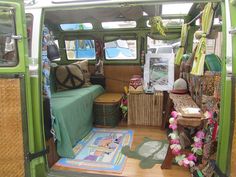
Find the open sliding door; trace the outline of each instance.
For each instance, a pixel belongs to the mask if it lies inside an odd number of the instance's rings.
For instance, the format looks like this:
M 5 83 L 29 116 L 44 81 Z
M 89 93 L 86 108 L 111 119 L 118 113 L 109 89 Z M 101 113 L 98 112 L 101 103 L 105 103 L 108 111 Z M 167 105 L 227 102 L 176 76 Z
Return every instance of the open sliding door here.
M 19 0 L 14 0 L 2 1 L 0 0 L 0 176 L 8 177 L 12 176 L 21 177 L 41 177 L 45 176 L 45 151 L 43 145 L 40 150 L 35 144 L 36 134 L 41 132 L 35 132 L 34 121 L 35 121 L 32 113 L 33 107 L 32 101 L 31 82 L 29 70 L 28 57 L 26 25 L 23 1 Z

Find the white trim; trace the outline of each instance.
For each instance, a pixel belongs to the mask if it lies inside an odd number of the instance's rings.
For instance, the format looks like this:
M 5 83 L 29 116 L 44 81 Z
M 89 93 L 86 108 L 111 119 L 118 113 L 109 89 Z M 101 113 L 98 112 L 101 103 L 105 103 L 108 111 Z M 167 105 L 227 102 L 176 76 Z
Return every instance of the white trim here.
M 31 52 L 31 57 L 34 58 L 40 58 L 39 54 L 39 50 L 42 48 L 38 45 L 42 44 L 40 42 L 41 39 L 40 38 L 42 32 L 41 31 L 41 25 L 40 27 L 41 23 L 42 13 L 42 9 L 36 9 L 32 10 L 26 10 L 26 13 L 32 14 L 33 16 L 33 24 L 32 35 Z

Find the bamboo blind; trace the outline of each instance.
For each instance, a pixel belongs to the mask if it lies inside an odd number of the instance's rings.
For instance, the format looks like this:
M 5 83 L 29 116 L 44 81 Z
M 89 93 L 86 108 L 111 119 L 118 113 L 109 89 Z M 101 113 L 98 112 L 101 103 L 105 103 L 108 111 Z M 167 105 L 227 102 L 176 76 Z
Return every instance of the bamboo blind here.
M 0 176 L 7 177 L 21 177 L 25 176 L 24 165 L 24 155 L 23 142 L 22 119 L 21 107 L 20 84 L 20 79 L 0 79 L 0 137 L 1 135 L 0 142 Z
M 235 169 L 236 165 L 236 117 L 234 123 L 234 127 L 233 142 L 232 146 L 231 159 L 231 166 L 230 175 L 231 177 L 235 177 L 236 175 L 236 167 Z M 235 106 L 236 104 L 236 99 L 234 100 L 235 102 Z M 236 92 L 236 90 L 234 91 Z M 234 94 L 236 95 L 236 93 Z
M 152 94 L 129 94 L 128 97 L 128 124 L 131 125 L 146 125 L 157 126 L 161 126 L 162 122 L 163 101 L 163 92 L 157 92 L 157 93 L 150 95 Z

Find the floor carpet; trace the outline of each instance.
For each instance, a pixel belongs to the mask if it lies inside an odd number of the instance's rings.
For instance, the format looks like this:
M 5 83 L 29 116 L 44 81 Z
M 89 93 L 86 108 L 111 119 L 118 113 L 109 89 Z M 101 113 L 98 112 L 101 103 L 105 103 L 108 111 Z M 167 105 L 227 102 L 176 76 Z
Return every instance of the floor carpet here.
M 74 159 L 62 158 L 53 166 L 58 167 L 68 167 L 68 169 L 72 168 L 77 169 L 82 169 L 89 170 L 98 171 L 102 172 L 103 171 L 115 173 L 122 173 L 126 160 L 126 156 L 121 153 L 122 146 L 130 146 L 132 142 L 133 136 L 133 130 L 122 130 L 99 128 L 94 128 L 87 136 L 76 145 L 73 149 L 76 155 Z
M 158 164 L 162 163 L 166 155 L 168 148 L 168 142 L 165 140 L 153 140 L 148 138 L 144 138 L 143 142 L 137 146 L 135 150 L 133 152 L 130 148 L 130 146 L 126 146 L 122 148 L 122 153 L 125 155 L 130 158 L 133 158 L 141 160 L 139 164 L 140 167 L 145 169 L 150 168 L 152 168 L 155 164 L 160 163 Z

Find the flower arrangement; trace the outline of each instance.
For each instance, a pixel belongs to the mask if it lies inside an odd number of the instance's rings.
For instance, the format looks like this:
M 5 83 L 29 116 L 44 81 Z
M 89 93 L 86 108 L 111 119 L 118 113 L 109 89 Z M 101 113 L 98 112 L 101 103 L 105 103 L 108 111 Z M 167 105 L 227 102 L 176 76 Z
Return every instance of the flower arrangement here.
M 190 146 L 192 147 L 191 149 L 192 153 L 187 154 L 189 155 L 182 154 L 181 150 L 182 150 L 180 143 L 180 138 L 177 131 L 177 118 L 179 114 L 178 112 L 174 111 L 172 111 L 171 116 L 172 116 L 169 120 L 170 126 L 169 124 L 169 128 L 173 130 L 173 132 L 169 134 L 170 139 L 170 147 L 172 151 L 172 153 L 173 155 L 174 153 L 176 162 L 181 166 L 187 167 L 186 168 L 195 166 L 195 164 L 197 161 L 197 155 L 202 155 L 203 151 L 202 146 L 203 148 L 203 141 L 205 137 L 205 133 L 201 130 L 199 130 L 196 134 L 193 139 L 194 143 Z

